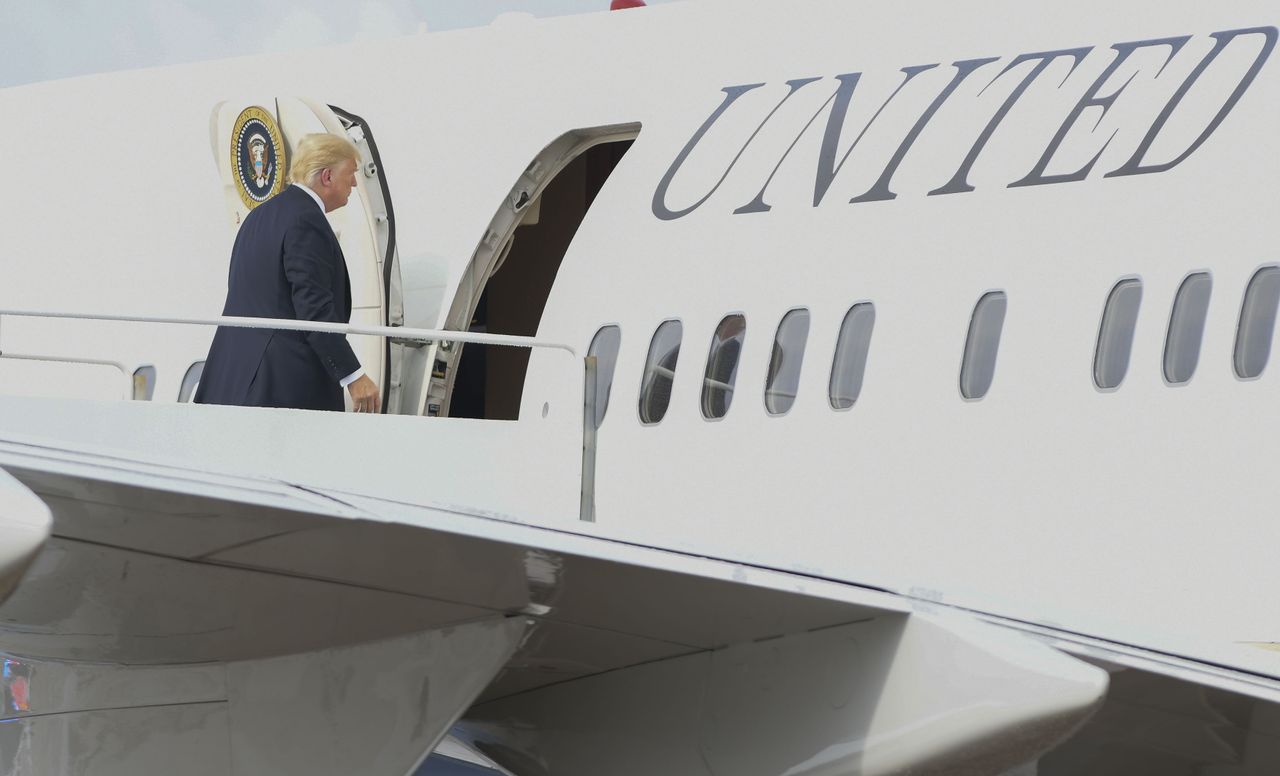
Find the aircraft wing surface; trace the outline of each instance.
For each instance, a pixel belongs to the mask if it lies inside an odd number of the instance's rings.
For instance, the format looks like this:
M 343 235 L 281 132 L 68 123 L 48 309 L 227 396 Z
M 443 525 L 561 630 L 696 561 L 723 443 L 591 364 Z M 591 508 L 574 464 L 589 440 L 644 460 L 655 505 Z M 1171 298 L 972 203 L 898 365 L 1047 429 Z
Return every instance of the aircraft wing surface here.
M 859 773 L 889 772 L 914 762 L 1018 762 L 1068 733 L 1094 708 L 1105 687 L 1105 673 L 1021 636 L 962 617 L 926 616 L 886 593 L 522 523 L 499 507 L 521 501 L 522 476 L 494 466 L 498 448 L 517 445 L 520 424 L 498 424 L 508 438 L 470 434 L 472 453 L 421 452 L 450 443 L 450 424 L 321 414 L 32 399 L 6 402 L 0 412 L 0 466 L 53 513 L 52 535 L 15 593 L 0 608 L 0 639 L 29 687 L 24 705 L 5 710 L 15 733 L 44 744 L 42 766 L 68 754 L 52 744 L 88 727 L 146 739 L 117 760 L 136 772 L 161 762 L 165 730 L 200 731 L 196 748 L 230 740 L 228 772 L 330 773 L 358 762 L 365 772 L 406 772 L 461 716 L 514 733 L 491 747 L 518 761 L 531 725 L 549 732 L 532 747 L 564 773 L 600 742 L 651 723 L 680 726 L 689 757 L 722 759 L 730 769 L 752 749 L 736 743 L 769 734 L 773 757 L 859 764 Z M 480 476 L 457 467 L 487 460 L 475 508 L 434 503 L 434 483 Z M 565 520 L 576 521 L 577 482 L 557 480 L 554 466 L 535 471 L 535 489 L 564 493 Z M 562 738 L 556 714 L 608 708 L 623 715 L 592 714 L 604 730 Z M 555 686 L 600 696 L 597 701 L 540 708 L 538 698 Z M 336 745 L 324 731 L 367 727 L 380 719 L 386 729 Z M 363 459 L 315 442 L 322 436 L 385 453 Z M 542 521 L 555 498 L 529 496 Z M 417 472 L 413 480 L 367 472 L 383 465 L 394 473 Z
M 32 764 L 76 773 L 68 739 L 130 741 L 122 750 L 93 749 L 96 763 L 119 763 L 116 773 L 155 771 L 179 752 L 211 762 L 209 773 L 406 773 L 454 726 L 513 774 L 591 773 L 607 760 L 609 773 L 796 773 L 993 772 L 1032 760 L 1071 734 L 1100 706 L 1109 674 L 1013 627 L 861 587 L 594 536 L 577 524 L 575 468 L 529 455 L 521 472 L 500 465 L 522 442 L 518 424 L 460 424 L 414 419 L 33 399 L 0 406 L 0 467 L 50 510 L 53 532 L 15 593 L 0 608 L 0 641 L 27 695 L 4 710 L 0 736 L 26 737 Z M 382 453 L 362 458 L 316 442 L 323 437 Z M 480 481 L 469 507 L 457 483 Z M 541 451 L 562 442 L 551 432 L 538 438 Z

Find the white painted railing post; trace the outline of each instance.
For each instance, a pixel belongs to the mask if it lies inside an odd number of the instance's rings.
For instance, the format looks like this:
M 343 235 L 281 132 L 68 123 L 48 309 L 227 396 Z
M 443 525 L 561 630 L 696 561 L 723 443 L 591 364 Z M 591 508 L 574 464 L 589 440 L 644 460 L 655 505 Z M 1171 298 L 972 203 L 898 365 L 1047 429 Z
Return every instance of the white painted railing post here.
M 595 477 L 597 438 L 596 407 L 598 397 L 596 380 L 598 365 L 596 356 L 590 355 L 584 358 L 585 372 L 583 411 L 582 481 L 581 488 L 580 521 L 595 522 L 595 493 L 594 489 Z

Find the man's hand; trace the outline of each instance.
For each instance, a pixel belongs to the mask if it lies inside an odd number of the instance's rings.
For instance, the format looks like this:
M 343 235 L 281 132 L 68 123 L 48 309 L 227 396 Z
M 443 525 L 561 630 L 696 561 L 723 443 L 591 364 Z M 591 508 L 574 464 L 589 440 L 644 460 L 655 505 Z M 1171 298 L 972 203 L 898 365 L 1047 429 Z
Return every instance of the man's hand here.
M 376 413 L 380 411 L 380 392 L 375 382 L 370 379 L 367 375 L 363 375 L 348 386 L 348 390 L 351 396 L 354 412 Z

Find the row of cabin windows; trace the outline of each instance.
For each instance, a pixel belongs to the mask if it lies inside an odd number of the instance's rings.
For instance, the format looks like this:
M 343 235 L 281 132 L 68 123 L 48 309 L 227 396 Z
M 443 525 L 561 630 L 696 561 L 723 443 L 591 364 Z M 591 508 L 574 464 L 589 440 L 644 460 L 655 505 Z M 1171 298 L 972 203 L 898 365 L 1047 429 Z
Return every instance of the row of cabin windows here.
M 1241 380 L 1259 377 L 1268 362 L 1280 299 L 1280 266 L 1266 266 L 1256 271 L 1247 285 L 1239 317 L 1233 353 L 1233 370 Z M 1207 272 L 1195 272 L 1184 279 L 1176 294 L 1168 325 L 1163 356 L 1163 376 L 1170 385 L 1181 385 L 1190 381 L 1197 367 L 1212 288 L 1212 278 Z M 1127 372 L 1142 295 L 1142 282 L 1134 277 L 1118 281 L 1109 294 L 1100 328 L 1094 363 L 1094 382 L 1099 389 L 1110 390 L 1119 387 Z
M 765 410 L 771 415 L 787 414 L 795 402 L 810 326 L 810 312 L 799 307 L 788 312 L 777 327 L 768 367 L 764 396 Z M 714 331 L 707 354 L 700 404 L 702 416 L 710 421 L 725 417 L 733 401 L 740 359 L 746 333 L 746 316 L 736 312 L 723 318 Z M 832 408 L 843 411 L 853 406 L 861 390 L 875 316 L 874 306 L 867 301 L 851 307 L 841 325 L 829 382 L 829 401 Z M 647 425 L 660 423 L 667 413 L 683 338 L 683 325 L 678 319 L 661 322 L 651 339 L 641 383 L 638 410 L 641 422 Z M 598 428 L 606 412 L 621 339 L 618 325 L 603 326 L 591 343 L 587 354 L 596 358 L 596 400 L 595 423 Z
M 1280 265 L 1260 268 L 1248 283 L 1239 319 L 1233 359 L 1235 374 L 1242 379 L 1258 378 L 1268 362 L 1280 299 Z M 1199 271 L 1186 277 L 1176 294 L 1166 334 L 1163 367 L 1164 379 L 1173 386 L 1188 383 L 1197 367 L 1212 285 L 1210 274 Z M 1118 388 L 1127 373 L 1142 295 L 1142 280 L 1126 277 L 1113 286 L 1105 304 L 1094 357 L 1093 380 L 1100 390 Z M 964 348 L 959 387 L 965 400 L 983 399 L 991 387 L 1007 306 L 1007 295 L 1001 290 L 984 294 L 974 307 Z M 842 321 L 830 375 L 828 397 L 831 408 L 845 411 L 853 406 L 861 391 L 875 318 L 874 304 L 865 301 L 850 308 Z M 809 310 L 799 307 L 788 312 L 777 327 L 763 395 L 766 411 L 771 415 L 787 414 L 795 402 L 810 324 Z M 707 357 L 700 403 L 703 417 L 712 421 L 726 416 L 732 402 L 746 330 L 746 317 L 737 313 L 722 318 L 713 335 Z M 661 322 L 651 341 L 642 378 L 638 411 L 642 424 L 659 424 L 668 410 L 683 337 L 683 325 L 676 319 Z M 588 355 L 596 357 L 596 428 L 604 419 L 621 339 L 618 325 L 603 326 L 592 341 Z

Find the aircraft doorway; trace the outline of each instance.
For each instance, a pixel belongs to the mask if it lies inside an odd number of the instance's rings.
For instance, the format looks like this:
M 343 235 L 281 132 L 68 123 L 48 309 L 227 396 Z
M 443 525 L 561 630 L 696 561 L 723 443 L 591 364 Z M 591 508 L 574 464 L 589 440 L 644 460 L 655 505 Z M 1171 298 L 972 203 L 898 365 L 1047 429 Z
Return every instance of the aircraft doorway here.
M 522 183 L 537 175 L 539 165 L 555 165 L 554 150 L 567 140 L 572 144 L 559 153 L 560 168 L 540 190 L 529 191 L 518 184 L 503 210 L 512 209 L 515 220 L 506 239 L 494 241 L 502 247 L 493 250 L 482 275 L 477 264 L 484 260 L 484 245 L 473 260 L 471 277 L 484 279 L 471 285 L 471 291 L 459 290 L 446 328 L 534 337 L 563 257 L 595 198 L 634 140 L 639 127 L 613 131 L 606 136 L 566 136 L 548 149 L 522 176 Z M 432 382 L 445 381 L 445 414 L 455 417 L 513 420 L 518 418 L 529 356 L 527 349 L 472 347 L 458 349 L 451 360 L 447 353 L 437 354 Z

